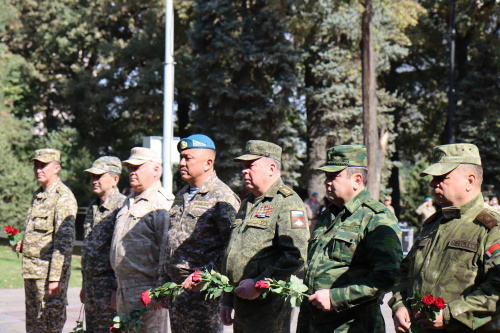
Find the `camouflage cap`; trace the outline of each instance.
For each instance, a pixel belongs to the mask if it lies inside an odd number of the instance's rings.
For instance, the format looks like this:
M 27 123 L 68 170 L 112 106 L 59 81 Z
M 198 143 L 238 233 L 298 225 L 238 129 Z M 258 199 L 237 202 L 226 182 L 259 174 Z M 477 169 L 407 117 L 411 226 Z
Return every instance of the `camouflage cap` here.
M 258 140 L 249 140 L 246 145 L 245 154 L 234 158 L 234 161 L 241 161 L 254 160 L 262 157 L 266 157 L 274 159 L 281 162 L 281 158 L 282 148 L 276 144 L 264 141 Z
M 92 174 L 100 175 L 104 174 L 108 172 L 114 172 L 120 174 L 122 169 L 122 165 L 120 159 L 116 157 L 112 156 L 104 156 L 97 159 L 93 164 L 91 168 L 83 170 Z
M 443 175 L 455 169 L 461 164 L 473 164 L 481 166 L 481 160 L 477 146 L 470 144 L 460 143 L 462 144 L 452 144 L 437 146 L 433 148 L 433 164 L 431 165 L 420 173 L 421 177 L 428 175 L 437 176 Z
M 198 148 L 207 149 L 211 149 L 215 150 L 215 145 L 213 141 L 207 136 L 202 134 L 195 134 L 185 138 L 181 139 L 178 144 L 177 147 L 178 152 L 180 152 L 187 149 Z
M 35 151 L 35 156 L 29 161 L 32 162 L 35 160 L 37 160 L 43 163 L 49 163 L 53 161 L 60 162 L 60 151 L 55 149 L 45 148 L 44 149 L 40 149 Z
M 342 170 L 348 167 L 367 167 L 367 153 L 365 145 L 341 145 L 339 146 L 332 147 L 327 150 L 327 160 L 325 165 L 317 169 L 318 170 L 328 172 L 337 172 Z
M 122 162 L 122 165 L 128 165 L 126 164 L 137 165 L 141 165 L 149 161 L 151 161 L 156 162 L 161 164 L 162 160 L 158 153 L 151 149 L 142 147 L 136 147 L 131 149 L 131 156 L 126 160 Z

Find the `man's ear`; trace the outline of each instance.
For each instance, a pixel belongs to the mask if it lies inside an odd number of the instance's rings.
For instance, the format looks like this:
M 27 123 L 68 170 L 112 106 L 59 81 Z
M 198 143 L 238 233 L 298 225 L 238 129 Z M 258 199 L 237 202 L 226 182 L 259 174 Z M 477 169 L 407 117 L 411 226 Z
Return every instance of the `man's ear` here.
M 352 177 L 353 177 L 353 189 L 356 190 L 360 189 L 362 187 L 363 183 L 363 179 L 362 174 L 359 173 L 355 173 Z

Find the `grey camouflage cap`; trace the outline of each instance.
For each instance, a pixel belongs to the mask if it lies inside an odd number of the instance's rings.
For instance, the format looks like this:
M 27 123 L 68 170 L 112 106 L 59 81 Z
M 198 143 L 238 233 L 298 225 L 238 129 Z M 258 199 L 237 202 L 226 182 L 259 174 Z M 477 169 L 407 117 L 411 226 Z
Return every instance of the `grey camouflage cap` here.
M 35 160 L 37 160 L 43 163 L 49 163 L 53 161 L 60 162 L 60 151 L 55 149 L 45 148 L 44 149 L 40 149 L 35 151 L 35 156 L 29 161 L 32 162 Z
M 128 165 L 126 164 L 137 165 L 141 165 L 149 161 L 151 161 L 156 162 L 161 164 L 162 160 L 158 153 L 151 149 L 142 147 L 136 147 L 131 149 L 131 156 L 126 160 L 122 162 L 122 165 Z
M 274 159 L 281 162 L 281 158 L 282 148 L 276 144 L 264 141 L 258 140 L 249 140 L 246 145 L 245 154 L 234 158 L 234 161 L 243 161 L 254 160 L 262 157 L 266 157 Z
M 443 175 L 450 172 L 456 168 L 461 164 L 473 164 L 481 166 L 481 160 L 477 146 L 471 144 L 461 143 L 459 144 L 452 144 L 437 146 L 433 148 L 433 164 L 431 165 L 420 173 L 421 177 L 428 175 L 437 176 Z
M 367 153 L 365 145 L 341 145 L 339 146 L 332 147 L 327 150 L 327 160 L 325 165 L 317 169 L 318 170 L 328 172 L 337 172 L 342 170 L 348 167 L 367 167 Z
M 91 168 L 84 170 L 84 172 L 88 172 L 92 174 L 100 175 L 104 174 L 108 172 L 114 172 L 120 174 L 122 169 L 122 165 L 120 159 L 116 157 L 112 156 L 104 156 L 95 160 Z

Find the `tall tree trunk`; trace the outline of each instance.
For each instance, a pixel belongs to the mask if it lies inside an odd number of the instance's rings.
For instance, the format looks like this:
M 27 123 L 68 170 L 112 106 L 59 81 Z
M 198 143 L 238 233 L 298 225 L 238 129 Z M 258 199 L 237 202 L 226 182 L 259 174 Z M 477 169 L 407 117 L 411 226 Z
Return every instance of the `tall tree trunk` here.
M 365 0 L 362 21 L 362 64 L 363 114 L 364 136 L 364 141 L 367 148 L 368 168 L 368 187 L 373 198 L 379 200 L 380 189 L 381 170 L 385 156 L 385 151 L 382 147 L 379 137 L 377 122 L 376 76 L 376 70 L 373 42 L 373 26 L 372 19 L 373 11 L 372 0 Z

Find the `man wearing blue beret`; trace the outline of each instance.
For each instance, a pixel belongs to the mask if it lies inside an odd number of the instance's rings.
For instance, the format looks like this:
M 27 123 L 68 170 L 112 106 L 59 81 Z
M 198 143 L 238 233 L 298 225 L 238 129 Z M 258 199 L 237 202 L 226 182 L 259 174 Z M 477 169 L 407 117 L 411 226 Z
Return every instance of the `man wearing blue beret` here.
M 163 266 L 163 282 L 173 281 L 178 284 L 183 284 L 185 290 L 181 293 L 171 305 L 170 310 L 171 329 L 173 333 L 197 331 L 211 333 L 223 332 L 223 325 L 218 315 L 220 307 L 220 299 L 205 300 L 205 293 L 196 292 L 203 287 L 193 283 L 192 276 L 195 270 L 213 269 L 220 272 L 224 252 L 230 237 L 230 227 L 240 206 L 240 200 L 232 190 L 217 177 L 214 170 L 215 146 L 210 138 L 201 134 L 195 134 L 181 140 L 178 145 L 180 156 L 179 167 L 182 179 L 189 183 L 177 193 L 170 213 L 170 226 L 165 244 L 165 262 Z

